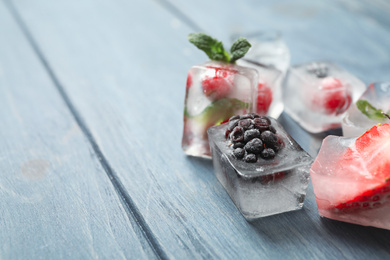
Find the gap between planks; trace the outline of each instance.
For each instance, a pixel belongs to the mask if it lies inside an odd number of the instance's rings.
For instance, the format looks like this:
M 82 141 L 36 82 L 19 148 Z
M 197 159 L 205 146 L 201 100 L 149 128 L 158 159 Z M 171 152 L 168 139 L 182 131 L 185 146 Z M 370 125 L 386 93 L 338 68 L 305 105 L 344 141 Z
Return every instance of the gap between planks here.
M 64 88 L 53 71 L 27 26 L 18 12 L 10 0 L 3 0 L 6 6 L 20 28 L 25 37 L 45 69 L 64 102 L 90 144 L 103 169 L 106 173 L 108 178 L 112 184 L 126 212 L 129 219 L 135 221 L 144 237 L 153 250 L 157 258 L 164 260 L 168 258 L 166 254 L 157 240 L 130 196 L 126 191 L 126 190 L 100 148 L 88 127 L 80 115 L 70 99 Z

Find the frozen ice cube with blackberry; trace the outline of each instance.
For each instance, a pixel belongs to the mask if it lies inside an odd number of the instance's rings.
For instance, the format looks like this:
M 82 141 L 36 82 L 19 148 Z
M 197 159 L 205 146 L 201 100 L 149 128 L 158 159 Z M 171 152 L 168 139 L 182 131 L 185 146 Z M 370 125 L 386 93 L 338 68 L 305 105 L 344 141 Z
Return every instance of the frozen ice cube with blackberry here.
M 373 126 L 379 123 L 384 123 L 389 119 L 385 116 L 390 114 L 390 82 L 384 82 L 380 83 L 374 83 L 370 84 L 366 90 L 356 103 L 352 104 L 350 108 L 347 111 L 342 121 L 343 135 L 347 137 L 356 137 L 361 135 Z
M 249 220 L 302 208 L 309 180 L 309 171 L 312 159 L 289 135 L 275 119 L 251 113 L 240 117 L 232 117 L 229 122 L 208 129 L 209 140 L 213 158 L 214 171 L 218 179 L 224 187 L 231 198 L 244 217 Z
M 326 62 L 314 62 L 292 67 L 291 67 L 286 77 L 283 98 L 286 112 L 298 123 L 306 130 L 313 133 L 317 133 L 340 127 L 342 119 L 350 105 L 357 100 L 364 91 L 366 87 L 359 79 L 334 64 Z

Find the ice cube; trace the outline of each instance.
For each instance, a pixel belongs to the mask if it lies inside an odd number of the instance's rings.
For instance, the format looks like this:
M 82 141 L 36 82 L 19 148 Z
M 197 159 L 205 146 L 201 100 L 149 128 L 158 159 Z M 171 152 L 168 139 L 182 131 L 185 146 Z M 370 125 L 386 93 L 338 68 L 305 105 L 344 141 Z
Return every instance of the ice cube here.
M 356 137 L 362 135 L 365 131 L 369 129 L 374 125 L 388 121 L 387 117 L 372 117 L 370 118 L 364 114 L 357 108 L 356 103 L 354 103 L 347 111 L 342 121 L 343 136 L 348 137 Z M 390 82 L 385 82 L 383 83 L 374 83 L 370 85 L 359 99 L 359 100 L 363 101 L 364 100 L 369 102 L 373 106 L 377 109 L 380 109 L 384 112 L 388 114 L 390 113 Z
M 382 149 L 375 149 L 383 143 L 380 139 L 373 141 L 366 137 L 360 137 L 360 144 L 356 143 L 357 138 L 349 138 L 334 136 L 329 136 L 324 139 L 322 146 L 316 159 L 311 168 L 310 173 L 319 212 L 321 216 L 341 221 L 367 226 L 372 226 L 381 228 L 390 229 L 390 189 L 387 178 L 382 175 L 386 174 L 389 176 L 388 170 L 379 164 L 384 161 L 386 166 L 386 160 L 377 156 L 383 156 L 388 158 L 388 153 Z M 386 130 L 381 133 L 389 137 L 389 125 Z M 373 134 L 374 138 L 381 135 L 376 130 Z M 370 148 L 366 150 L 370 143 L 374 145 Z M 390 145 L 387 142 L 387 150 Z
M 257 111 L 258 114 L 267 115 L 277 119 L 283 111 L 284 107 L 282 100 L 282 82 L 290 63 L 290 55 L 289 50 L 280 33 L 276 31 L 262 31 L 244 35 L 252 45 L 249 51 L 243 59 L 237 61 L 237 64 L 244 66 L 251 67 L 257 70 L 259 75 L 259 87 Z
M 249 51 L 246 55 L 244 59 L 265 65 L 268 67 L 276 69 L 282 72 L 283 76 L 285 74 L 290 65 L 290 53 L 288 48 L 282 37 L 281 33 L 276 31 L 260 31 L 252 33 L 243 35 L 251 44 L 252 46 Z
M 182 147 L 185 153 L 189 155 L 210 158 L 211 156 L 207 133 L 207 129 L 211 126 L 217 125 L 227 120 L 232 116 L 236 114 L 244 114 L 254 111 L 256 106 L 257 84 L 258 75 L 256 70 L 236 65 L 212 61 L 192 67 L 189 71 L 187 81 L 184 116 L 184 126 L 182 142 Z
M 276 120 L 271 118 L 271 122 L 276 131 L 277 135 L 284 145 L 276 154 L 275 158 L 266 160 L 259 157 L 256 163 L 248 163 L 242 160 L 237 159 L 233 154 L 233 149 L 230 141 L 225 139 L 225 133 L 228 127 L 228 123 L 212 127 L 208 129 L 209 140 L 212 153 L 214 169 L 216 176 L 244 217 L 249 220 L 294 210 L 302 208 L 309 180 L 309 171 L 312 159 L 289 135 Z
M 306 130 L 313 133 L 317 133 L 336 128 L 341 127 L 341 122 L 346 110 L 349 108 L 351 103 L 356 101 L 364 91 L 365 87 L 364 83 L 351 74 L 331 63 L 325 62 L 313 62 L 297 66 L 291 67 L 286 77 L 283 92 L 283 98 L 286 112 L 298 123 Z
M 274 118 L 278 118 L 283 111 L 284 107 L 282 100 L 282 92 L 281 88 L 282 78 L 282 72 L 276 69 L 269 67 L 264 66 L 259 63 L 242 59 L 244 60 L 238 60 L 237 63 L 239 65 L 256 69 L 258 73 L 259 77 L 258 82 L 258 89 L 256 101 L 257 103 L 255 112 L 261 115 L 265 115 L 270 116 Z

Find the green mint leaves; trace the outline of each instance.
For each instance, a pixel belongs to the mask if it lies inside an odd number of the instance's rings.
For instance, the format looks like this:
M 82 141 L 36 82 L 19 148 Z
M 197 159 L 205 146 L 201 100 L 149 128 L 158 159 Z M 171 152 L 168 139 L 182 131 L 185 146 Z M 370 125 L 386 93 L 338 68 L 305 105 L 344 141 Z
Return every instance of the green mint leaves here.
M 230 51 L 231 55 L 224 49 L 222 42 L 219 41 L 203 33 L 193 33 L 188 35 L 188 40 L 192 43 L 198 48 L 204 51 L 211 60 L 220 61 L 228 63 L 235 63 L 235 61 L 243 57 L 248 51 L 251 46 L 249 42 L 244 38 L 240 38 L 235 42 L 233 44 Z
M 230 63 L 234 63 L 237 60 L 245 56 L 245 55 L 249 50 L 251 46 L 249 42 L 244 38 L 240 37 L 239 39 L 235 41 L 231 47 L 230 51 L 232 55 L 231 60 L 230 58 Z
M 370 119 L 375 120 L 383 120 L 387 118 L 389 118 L 390 117 L 386 114 L 380 109 L 378 109 L 373 106 L 366 100 L 358 100 L 356 103 L 357 108 L 365 115 Z

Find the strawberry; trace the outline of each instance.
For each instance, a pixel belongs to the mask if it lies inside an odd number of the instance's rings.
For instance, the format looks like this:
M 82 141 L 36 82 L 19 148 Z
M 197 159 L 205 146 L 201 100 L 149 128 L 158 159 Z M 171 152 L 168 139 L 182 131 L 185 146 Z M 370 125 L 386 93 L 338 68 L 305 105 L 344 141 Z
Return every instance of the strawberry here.
M 258 86 L 257 106 L 257 113 L 261 115 L 266 115 L 272 102 L 272 91 L 268 86 L 263 83 L 259 83 Z
M 322 98 L 322 102 L 318 102 L 323 105 L 322 106 L 326 114 L 333 114 L 338 115 L 344 113 L 349 107 L 352 101 L 351 94 L 347 91 L 343 85 L 338 79 L 327 77 L 322 80 L 321 92 Z M 315 100 L 316 104 L 319 99 L 318 96 Z
M 346 167 L 349 165 L 355 165 L 359 170 L 353 178 L 359 182 L 360 188 L 357 193 L 348 195 L 349 199 L 336 205 L 335 208 L 341 211 L 348 212 L 361 209 L 368 209 L 380 207 L 385 203 L 390 201 L 390 124 L 382 124 L 373 127 L 356 140 L 354 144 L 346 150 L 346 151 L 341 162 L 341 167 Z M 344 189 L 348 190 L 348 186 Z

